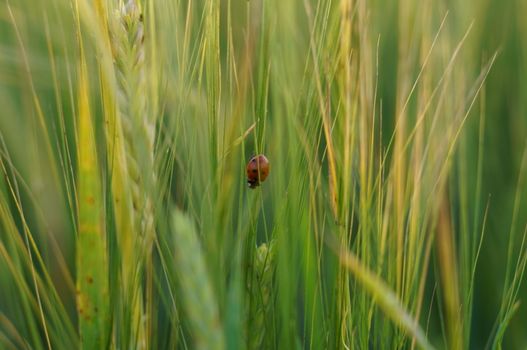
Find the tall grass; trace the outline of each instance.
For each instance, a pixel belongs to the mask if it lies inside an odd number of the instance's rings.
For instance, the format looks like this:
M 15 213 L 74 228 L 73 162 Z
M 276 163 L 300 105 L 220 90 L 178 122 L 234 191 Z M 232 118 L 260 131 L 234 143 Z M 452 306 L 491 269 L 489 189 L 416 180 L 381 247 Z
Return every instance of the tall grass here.
M 509 122 L 511 135 L 524 141 L 527 128 L 520 118 L 527 109 L 521 97 L 510 102 L 508 89 L 496 89 L 510 55 L 525 53 L 526 46 L 505 45 L 526 31 L 520 26 L 492 46 L 484 40 L 493 27 L 486 20 L 487 1 L 470 8 L 434 0 L 374 1 L 331 0 L 169 1 L 4 0 L 0 5 L 0 161 L 2 172 L 0 190 L 0 348 L 114 349 L 247 349 L 520 348 L 527 344 L 523 331 L 527 314 L 521 303 L 527 260 L 525 198 L 525 142 L 510 142 L 510 159 L 498 153 L 504 131 L 495 128 L 501 118 Z M 245 165 L 252 155 L 264 153 L 271 163 L 269 178 L 254 190 L 247 187 Z M 492 179 L 497 167 L 509 168 L 508 181 Z M 515 96 L 525 95 L 524 82 L 517 82 Z M 520 1 L 508 0 L 506 8 L 520 7 Z M 515 59 L 516 68 L 525 70 L 525 62 Z

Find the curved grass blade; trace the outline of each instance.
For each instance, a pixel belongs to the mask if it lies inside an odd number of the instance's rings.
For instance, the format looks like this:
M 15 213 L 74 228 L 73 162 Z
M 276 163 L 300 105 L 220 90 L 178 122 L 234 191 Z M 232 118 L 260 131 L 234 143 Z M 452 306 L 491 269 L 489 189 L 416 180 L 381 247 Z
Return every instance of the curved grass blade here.
M 403 329 L 416 341 L 420 348 L 427 350 L 435 349 L 428 340 L 424 332 L 417 322 L 404 308 L 395 293 L 377 276 L 373 273 L 365 266 L 361 262 L 353 253 L 347 250 L 338 248 L 332 244 L 332 247 L 336 253 L 342 265 L 348 269 L 362 286 L 371 296 L 379 306 L 382 311 L 393 321 L 399 325 Z

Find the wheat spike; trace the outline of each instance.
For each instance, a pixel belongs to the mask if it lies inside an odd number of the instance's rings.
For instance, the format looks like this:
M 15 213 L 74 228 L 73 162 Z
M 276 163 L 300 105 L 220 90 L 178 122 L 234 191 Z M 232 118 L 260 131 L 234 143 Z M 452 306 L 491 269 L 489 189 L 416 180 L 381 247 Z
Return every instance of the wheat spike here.
M 154 236 L 153 200 L 152 196 L 155 180 L 154 163 L 155 115 L 147 109 L 147 93 L 145 67 L 144 32 L 143 16 L 139 6 L 134 0 L 130 0 L 125 4 L 121 4 L 114 26 L 112 41 L 118 86 L 118 106 L 125 147 L 127 169 L 130 180 L 134 214 L 134 229 L 149 242 Z
M 251 301 L 250 302 L 250 314 L 248 338 L 249 342 L 248 349 L 261 349 L 265 338 L 266 328 L 266 322 L 269 312 L 273 278 L 274 272 L 274 241 L 270 242 L 269 246 L 265 243 L 261 244 L 256 250 L 251 268 L 252 272 L 249 287 Z
M 148 346 L 151 333 L 152 297 L 152 245 L 155 235 L 154 206 L 154 198 L 156 177 L 154 168 L 155 114 L 148 106 L 144 42 L 145 38 L 143 16 L 140 5 L 135 0 L 130 0 L 125 3 L 121 2 L 111 25 L 111 39 L 117 85 L 117 106 L 124 146 L 124 158 L 128 188 L 123 188 L 131 194 L 130 212 L 132 232 L 120 232 L 121 241 L 131 240 L 131 245 L 123 245 L 125 265 L 135 266 L 123 266 L 124 279 L 129 282 L 128 291 L 134 291 L 130 297 L 132 312 L 131 327 L 138 332 L 137 347 L 144 348 Z M 146 271 L 146 287 L 144 293 L 142 282 L 143 271 Z M 143 304 L 143 296 L 146 296 L 146 305 Z M 133 237 L 124 237 L 129 234 Z
M 220 323 L 217 301 L 215 297 L 206 266 L 206 260 L 198 238 L 196 230 L 191 219 L 179 210 L 175 210 L 172 222 L 174 230 L 175 242 L 175 267 L 178 275 L 182 296 L 183 306 L 188 319 L 191 332 L 193 336 L 195 349 L 221 350 L 225 347 L 222 327 Z

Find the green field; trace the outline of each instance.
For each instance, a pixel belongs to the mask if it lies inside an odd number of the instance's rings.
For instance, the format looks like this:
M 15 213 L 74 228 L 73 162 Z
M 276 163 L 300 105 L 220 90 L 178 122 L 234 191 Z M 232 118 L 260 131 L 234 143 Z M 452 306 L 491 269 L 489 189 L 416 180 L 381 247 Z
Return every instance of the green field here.
M 0 349 L 523 349 L 527 348 L 527 96 L 527 2 L 523 0 L 437 1 L 433 0 L 0 0 Z M 269 175 L 264 181 L 251 173 L 254 188 L 248 187 L 246 165 L 252 157 L 263 153 L 269 160 Z

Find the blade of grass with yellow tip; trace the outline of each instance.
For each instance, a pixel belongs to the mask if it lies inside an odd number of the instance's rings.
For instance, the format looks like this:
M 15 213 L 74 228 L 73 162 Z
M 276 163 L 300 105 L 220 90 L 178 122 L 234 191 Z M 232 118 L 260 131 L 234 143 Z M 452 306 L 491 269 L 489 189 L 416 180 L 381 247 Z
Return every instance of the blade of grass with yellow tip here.
M 100 180 L 96 152 L 95 139 L 91 116 L 88 86 L 85 61 L 81 61 L 80 69 L 79 94 L 78 98 L 79 106 L 79 144 L 77 189 L 78 193 L 78 230 L 76 255 L 77 271 L 77 308 L 79 320 L 80 344 L 82 349 L 100 349 L 106 347 L 109 327 L 109 309 L 108 270 L 103 206 Z

